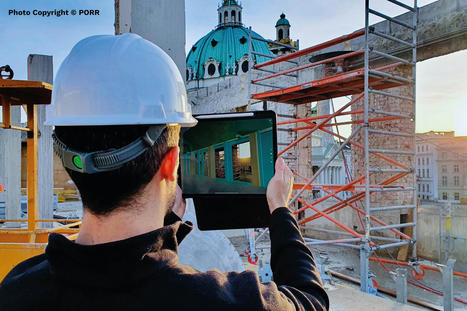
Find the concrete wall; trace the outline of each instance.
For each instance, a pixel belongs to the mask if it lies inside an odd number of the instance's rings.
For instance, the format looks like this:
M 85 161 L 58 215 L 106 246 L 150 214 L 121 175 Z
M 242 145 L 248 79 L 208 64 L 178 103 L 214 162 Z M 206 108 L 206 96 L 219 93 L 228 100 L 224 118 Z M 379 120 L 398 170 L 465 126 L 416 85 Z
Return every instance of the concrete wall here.
M 444 55 L 461 50 L 467 49 L 467 2 L 464 0 L 439 0 L 419 8 L 418 41 L 417 60 L 421 61 L 435 57 Z M 370 45 L 381 51 L 390 52 L 402 57 L 408 53 L 407 47 L 391 41 L 377 37 L 373 35 L 370 38 Z M 411 42 L 411 33 L 405 27 L 384 21 L 373 25 L 376 29 L 382 32 L 389 33 L 397 37 Z M 350 45 L 353 50 L 364 49 L 364 37 L 359 37 L 348 42 L 337 45 L 322 51 L 323 52 L 337 51 L 344 50 L 344 47 Z M 394 18 L 407 23 L 411 23 L 412 13 L 405 13 Z
M 5 202 L 5 208 L 6 219 L 19 219 L 21 214 L 20 179 L 20 163 L 21 141 L 21 135 L 20 131 L 5 129 L 0 129 L 0 184 L 4 186 L 4 191 L 0 193 L 0 200 Z M 11 109 L 11 121 L 13 125 L 20 125 L 21 106 L 13 106 Z M 17 226 L 17 223 L 9 223 L 8 226 Z
M 448 208 L 447 204 L 432 204 L 430 205 L 421 205 L 418 211 L 417 244 L 417 252 L 420 257 L 435 261 L 445 262 L 446 258 L 446 251 L 449 245 L 450 257 L 457 259 L 455 269 L 467 273 L 467 205 L 452 205 L 450 221 L 447 220 Z M 438 252 L 441 246 L 441 253 Z M 440 228 L 442 237 L 440 238 Z M 446 238 L 449 234 L 450 238 Z
M 186 59 L 185 50 L 185 43 L 186 39 L 185 28 L 185 0 L 173 0 L 169 1 L 157 0 L 115 0 L 115 30 L 116 34 L 128 32 L 135 33 L 156 44 L 166 52 L 174 61 L 178 67 L 183 78 L 185 78 Z

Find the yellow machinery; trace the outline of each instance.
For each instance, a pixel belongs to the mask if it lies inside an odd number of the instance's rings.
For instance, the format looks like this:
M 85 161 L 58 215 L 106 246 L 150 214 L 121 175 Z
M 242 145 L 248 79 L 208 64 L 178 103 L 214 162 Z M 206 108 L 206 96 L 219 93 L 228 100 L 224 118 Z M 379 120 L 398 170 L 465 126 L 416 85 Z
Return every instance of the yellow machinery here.
M 45 105 L 50 104 L 51 99 L 52 85 L 38 81 L 6 80 L 0 79 L 0 105 L 2 106 L 3 120 L 0 124 L 0 128 L 23 131 L 27 131 L 27 219 L 13 219 L 1 220 L 1 222 L 18 223 L 18 228 L 0 228 L 0 282 L 17 263 L 33 256 L 43 253 L 50 233 L 54 232 L 67 235 L 71 239 L 76 239 L 81 221 L 77 219 L 69 220 L 60 220 L 70 224 L 48 229 L 40 229 L 38 224 L 42 222 L 57 222 L 58 220 L 50 219 L 38 219 L 38 173 L 37 142 L 38 138 L 37 105 Z M 27 113 L 27 127 L 22 127 L 11 125 L 11 107 L 15 105 L 21 105 Z M 28 227 L 22 228 L 26 222 Z

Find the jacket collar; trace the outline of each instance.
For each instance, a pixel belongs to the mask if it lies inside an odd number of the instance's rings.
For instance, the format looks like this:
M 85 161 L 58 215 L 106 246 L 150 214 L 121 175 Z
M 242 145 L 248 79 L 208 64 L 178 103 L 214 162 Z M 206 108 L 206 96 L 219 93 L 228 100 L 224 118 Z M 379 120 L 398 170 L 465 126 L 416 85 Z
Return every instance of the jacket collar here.
M 123 240 L 108 243 L 93 245 L 81 245 L 69 240 L 65 236 L 53 233 L 49 237 L 49 242 L 45 252 L 51 267 L 52 275 L 63 280 L 85 283 L 88 286 L 108 287 L 112 288 L 128 284 L 128 282 L 138 282 L 162 270 L 168 266 L 179 264 L 177 255 L 178 245 L 194 227 L 190 222 L 183 223 L 179 221 L 169 226 L 166 226 L 150 232 Z

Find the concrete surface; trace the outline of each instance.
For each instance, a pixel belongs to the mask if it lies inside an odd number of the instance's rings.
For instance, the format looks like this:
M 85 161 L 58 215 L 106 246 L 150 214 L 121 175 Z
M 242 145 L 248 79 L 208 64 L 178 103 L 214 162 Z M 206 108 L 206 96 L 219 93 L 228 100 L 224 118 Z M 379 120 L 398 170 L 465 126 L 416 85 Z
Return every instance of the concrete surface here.
M 148 40 L 156 44 L 168 54 L 173 59 L 180 71 L 182 78 L 185 77 L 186 60 L 185 49 L 185 0 L 179 0 L 165 1 L 157 0 L 117 0 L 115 4 L 116 9 L 115 24 L 115 31 L 117 34 L 130 32 L 135 33 Z
M 417 250 L 418 256 L 431 260 L 439 262 L 444 262 L 448 256 L 456 259 L 455 270 L 466 273 L 467 271 L 467 205 L 453 205 L 451 211 L 451 216 L 449 222 L 447 216 L 447 207 L 440 203 L 429 203 L 421 205 L 418 210 L 417 222 Z
M 464 0 L 439 0 L 419 8 L 418 40 L 417 61 L 421 61 L 459 51 L 467 48 L 467 2 Z M 409 52 L 406 46 L 401 45 L 392 41 L 380 38 L 375 36 L 370 36 L 370 45 L 381 51 L 390 52 L 399 56 L 403 57 Z M 372 25 L 378 30 L 392 35 L 402 39 L 411 41 L 410 32 L 404 27 L 387 21 L 383 21 Z M 350 45 L 353 51 L 363 48 L 364 44 L 364 38 L 360 37 L 349 41 L 318 52 L 318 53 L 344 50 L 346 45 Z M 402 21 L 406 23 L 411 23 L 412 13 L 411 12 L 395 16 L 395 19 Z
M 352 284 L 332 276 L 330 283 L 326 282 L 325 286 L 331 300 L 331 310 L 372 310 L 381 305 L 382 310 L 376 311 L 391 310 L 416 310 L 421 307 L 411 304 L 409 305 L 416 307 L 406 309 L 395 302 L 395 298 L 385 295 L 384 299 L 369 295 L 367 296 L 360 292 L 359 285 Z M 318 265 L 325 264 L 325 268 L 359 279 L 359 254 L 357 250 L 342 247 L 321 245 L 311 247 L 313 255 L 316 260 Z M 270 259 L 270 246 L 269 237 L 266 233 L 256 245 L 257 254 L 259 255 L 259 260 L 258 265 L 246 265 L 248 259 L 242 255 L 241 258 L 247 270 L 257 271 L 261 269 L 261 262 L 267 263 Z M 441 296 L 436 295 L 408 284 L 408 296 L 417 298 L 437 308 L 442 309 L 443 300 Z M 391 290 L 395 290 L 395 283 L 387 272 L 376 262 L 370 261 L 370 272 L 376 276 L 376 280 L 380 286 Z M 431 271 L 426 270 L 424 279 L 419 282 L 437 290 L 443 290 L 441 275 L 439 272 Z M 459 277 L 454 277 L 454 296 L 467 301 L 467 279 Z M 228 237 L 241 255 L 248 246 L 247 237 L 235 236 Z M 455 301 L 454 306 L 454 310 L 467 310 L 467 306 Z M 387 263 L 386 267 L 394 272 L 397 266 L 388 264 Z M 354 289 L 353 290 L 341 289 L 342 287 Z M 413 280 L 409 273 L 408 280 Z M 392 258 L 389 255 L 384 257 Z M 379 255 L 383 258 L 383 253 Z
M 327 246 L 321 245 L 312 247 L 312 252 L 319 263 L 325 263 L 326 268 L 355 278 L 359 279 L 360 275 L 359 264 L 359 254 L 357 250 L 334 246 Z M 441 309 L 442 309 L 443 297 L 426 291 L 408 284 L 408 296 L 417 298 Z M 388 289 L 395 290 L 395 283 L 387 272 L 376 262 L 370 261 L 369 268 L 370 272 L 376 276 L 376 280 L 380 286 Z M 418 282 L 429 287 L 442 291 L 443 287 L 441 275 L 439 272 L 426 270 L 424 279 Z M 455 276 L 453 279 L 454 287 L 454 296 L 467 301 L 467 279 Z M 458 302 L 454 302 L 454 310 L 467 310 L 467 306 Z M 334 277 L 332 279 L 334 283 L 349 284 Z M 393 271 L 399 266 L 386 264 L 387 268 Z M 380 257 L 392 258 L 387 254 L 379 254 Z M 414 281 L 409 272 L 408 280 Z M 353 286 L 358 292 L 357 285 Z M 360 310 L 368 310 L 362 307 Z M 391 297 L 390 299 L 396 299 Z
M 363 293 L 357 289 L 344 285 L 338 284 L 327 290 L 330 302 L 330 311 L 350 311 L 373 310 L 377 308 L 378 311 L 410 311 L 423 310 L 412 306 L 401 304 L 391 300 Z

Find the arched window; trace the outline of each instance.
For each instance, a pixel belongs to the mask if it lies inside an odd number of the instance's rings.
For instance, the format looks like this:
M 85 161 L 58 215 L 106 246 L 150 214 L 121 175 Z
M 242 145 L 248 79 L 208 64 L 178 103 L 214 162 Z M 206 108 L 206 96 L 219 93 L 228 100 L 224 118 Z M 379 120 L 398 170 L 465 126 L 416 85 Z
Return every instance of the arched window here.
M 222 13 L 219 13 L 219 24 L 223 23 L 222 22 Z
M 240 24 L 241 22 L 241 10 L 238 14 L 238 20 Z
M 231 22 L 235 23 L 236 21 L 236 14 L 235 10 L 232 10 L 231 13 Z
M 212 74 L 213 76 L 216 70 L 215 65 L 211 63 L 210 65 L 209 63 L 208 70 L 208 75 L 212 76 Z
M 248 71 L 249 67 L 249 63 L 246 59 L 244 62 L 243 60 L 241 67 L 243 72 L 246 73 Z
M 283 38 L 283 30 L 281 29 L 279 29 L 278 34 L 278 40 L 282 40 Z
M 226 10 L 224 13 L 224 23 L 228 23 L 228 13 Z

